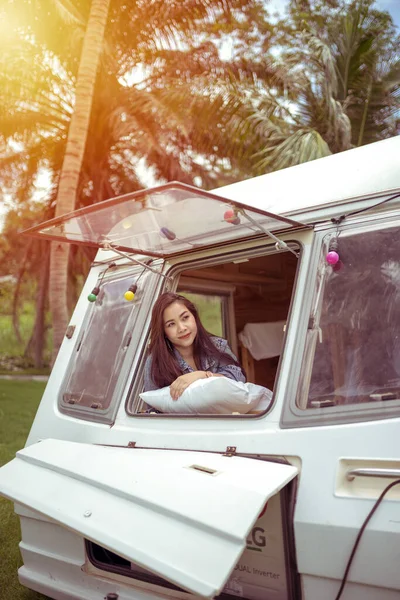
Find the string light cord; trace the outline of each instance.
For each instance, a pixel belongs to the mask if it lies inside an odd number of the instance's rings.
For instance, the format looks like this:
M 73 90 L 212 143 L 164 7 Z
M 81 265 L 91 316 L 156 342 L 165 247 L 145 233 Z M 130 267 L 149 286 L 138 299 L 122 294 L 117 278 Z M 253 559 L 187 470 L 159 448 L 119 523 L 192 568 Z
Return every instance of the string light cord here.
M 108 270 L 117 266 L 115 262 L 111 262 L 103 272 L 98 284 L 98 286 L 99 288 Z
M 137 285 L 139 281 L 143 274 L 144 273 L 146 272 L 146 269 L 142 269 L 142 270 L 138 276 L 135 282 L 136 284 Z
M 142 269 L 139 274 L 135 281 L 130 285 L 129 289 L 125 292 L 124 296 L 127 301 L 133 301 L 138 288 L 138 283 L 143 274 L 148 270 L 153 272 L 158 275 L 165 276 L 149 266 L 147 262 L 143 262 L 136 259 L 131 258 L 129 255 L 114 248 L 111 248 L 116 252 L 123 258 L 127 258 L 136 264 L 142 267 Z M 116 262 L 112 261 L 106 268 L 103 272 L 96 287 L 92 291 L 88 296 L 88 299 L 90 303 L 96 302 L 98 296 L 100 292 L 100 288 L 103 281 L 104 277 L 110 268 L 117 267 Z M 118 258 L 115 260 L 119 260 Z M 170 279 L 169 277 L 166 279 Z
M 131 284 L 126 292 L 125 291 L 124 297 L 127 301 L 131 301 L 134 300 L 138 287 L 138 283 L 140 279 L 144 272 L 146 272 L 146 269 L 142 269 L 136 280 Z
M 369 522 L 374 514 L 387 493 L 396 485 L 400 484 L 400 479 L 397 479 L 389 484 L 382 492 L 378 499 L 376 501 L 373 507 L 367 516 L 360 529 L 352 549 L 342 580 L 341 585 L 337 594 L 334 600 L 339 600 L 342 594 L 347 581 L 348 575 L 354 558 L 359 544 L 363 534 Z
M 339 254 L 339 237 L 341 233 L 340 227 L 347 217 L 353 216 L 375 208 L 396 198 L 400 197 L 400 193 L 397 193 L 372 206 L 365 207 L 365 208 L 335 217 L 331 218 L 331 222 L 336 226 L 336 232 L 334 236 L 330 241 L 328 250 L 329 250 L 325 257 L 328 264 L 332 266 L 335 271 L 339 271 L 342 265 Z
M 397 198 L 400 197 L 400 191 L 392 196 L 381 201 L 371 206 L 348 213 L 344 215 L 343 215 L 337 219 L 332 219 L 332 222 L 337 223 L 335 222 L 339 221 L 339 223 L 349 216 L 353 216 L 361 213 L 367 211 L 372 210 L 377 207 L 388 202 Z
M 113 268 L 117 266 L 115 262 L 111 262 L 106 268 L 103 272 L 100 279 L 96 285 L 88 296 L 88 299 L 90 303 L 96 302 L 98 296 L 100 292 L 100 288 L 104 277 L 110 268 Z
M 341 223 L 347 218 L 373 209 L 379 206 L 397 198 L 400 197 L 400 193 L 397 193 L 371 206 L 366 207 L 346 214 L 344 214 L 338 217 L 331 218 L 331 222 L 337 226 L 337 232 Z M 324 221 L 320 221 L 314 225 L 321 223 Z
M 168 280 L 172 278 L 162 273 L 151 267 L 145 263 L 137 259 L 133 258 L 126 253 L 119 250 L 112 244 L 108 242 L 104 242 L 102 247 L 106 250 L 110 250 L 116 253 L 120 256 L 124 257 L 134 263 L 140 265 L 144 269 L 149 270 L 154 273 Z

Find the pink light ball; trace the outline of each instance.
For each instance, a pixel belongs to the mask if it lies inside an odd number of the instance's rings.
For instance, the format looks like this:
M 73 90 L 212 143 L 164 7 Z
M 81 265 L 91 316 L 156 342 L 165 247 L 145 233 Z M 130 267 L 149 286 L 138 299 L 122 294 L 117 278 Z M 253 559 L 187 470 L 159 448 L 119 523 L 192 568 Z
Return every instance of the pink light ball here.
M 224 219 L 226 220 L 230 220 L 234 218 L 234 211 L 232 210 L 226 210 L 224 214 Z
M 240 220 L 233 210 L 227 210 L 224 214 L 224 220 L 229 223 L 234 224 L 236 225 L 240 223 Z
M 333 265 L 332 266 L 337 264 L 339 260 L 339 255 L 338 253 L 334 251 L 330 251 L 326 256 L 326 260 L 329 265 Z

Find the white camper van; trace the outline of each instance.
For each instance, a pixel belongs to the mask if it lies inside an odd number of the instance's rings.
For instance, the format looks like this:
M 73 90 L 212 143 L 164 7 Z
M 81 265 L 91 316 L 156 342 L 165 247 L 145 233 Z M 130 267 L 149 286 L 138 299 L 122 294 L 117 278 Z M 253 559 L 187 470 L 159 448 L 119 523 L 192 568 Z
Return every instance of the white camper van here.
M 14 501 L 22 528 L 20 583 L 57 600 L 187 600 L 195 597 L 258 600 L 396 600 L 400 599 L 400 143 L 398 137 L 215 190 L 212 194 L 177 182 L 105 201 L 34 227 L 29 233 L 40 237 L 99 249 L 67 331 L 24 450 L 0 470 L 0 493 Z M 141 398 L 151 310 L 156 298 L 167 289 L 189 295 L 203 310 L 203 323 L 228 341 L 244 365 L 249 382 L 274 391 L 269 404 L 223 414 L 151 413 Z

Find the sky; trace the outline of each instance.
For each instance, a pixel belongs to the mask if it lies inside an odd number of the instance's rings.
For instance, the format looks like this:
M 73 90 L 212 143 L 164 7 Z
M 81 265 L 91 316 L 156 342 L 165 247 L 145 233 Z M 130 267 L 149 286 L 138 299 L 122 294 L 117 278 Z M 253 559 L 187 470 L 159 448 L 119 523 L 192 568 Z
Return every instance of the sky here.
M 377 0 L 377 6 L 380 10 L 384 10 L 388 11 L 391 15 L 396 25 L 400 28 L 400 0 Z
M 396 26 L 400 29 L 400 0 L 376 0 L 376 8 L 380 10 L 384 10 L 388 11 L 391 15 Z M 266 3 L 271 13 L 275 11 L 282 13 L 284 10 L 289 0 L 270 0 Z

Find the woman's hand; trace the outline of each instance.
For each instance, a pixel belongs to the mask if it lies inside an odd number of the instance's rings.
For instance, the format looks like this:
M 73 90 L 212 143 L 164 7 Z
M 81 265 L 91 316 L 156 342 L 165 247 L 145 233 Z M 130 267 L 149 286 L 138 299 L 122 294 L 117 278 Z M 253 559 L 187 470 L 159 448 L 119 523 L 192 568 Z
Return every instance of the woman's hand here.
M 171 384 L 170 389 L 170 394 L 173 400 L 177 400 L 181 396 L 185 389 L 191 385 L 194 381 L 208 377 L 204 371 L 195 371 L 180 376 Z

